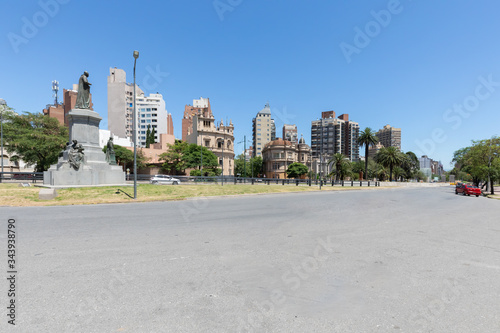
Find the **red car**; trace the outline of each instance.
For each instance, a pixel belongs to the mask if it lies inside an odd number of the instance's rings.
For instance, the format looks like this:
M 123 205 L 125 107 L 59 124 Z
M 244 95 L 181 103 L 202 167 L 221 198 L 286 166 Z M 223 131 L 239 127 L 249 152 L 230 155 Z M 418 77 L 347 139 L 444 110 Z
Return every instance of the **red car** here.
M 473 185 L 469 184 L 458 183 L 456 186 L 455 190 L 455 194 L 457 194 L 461 193 L 465 196 L 466 195 L 476 195 L 477 198 L 480 194 L 481 196 L 481 190 L 477 187 Z

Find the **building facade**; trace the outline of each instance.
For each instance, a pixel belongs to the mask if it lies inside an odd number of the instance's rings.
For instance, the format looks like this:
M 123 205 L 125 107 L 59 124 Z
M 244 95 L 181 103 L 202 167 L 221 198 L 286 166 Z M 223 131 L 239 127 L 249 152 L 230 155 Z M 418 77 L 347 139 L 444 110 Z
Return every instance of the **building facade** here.
M 43 114 L 47 116 L 56 118 L 61 125 L 69 126 L 69 122 L 67 118 L 67 114 L 73 109 L 76 103 L 78 84 L 73 84 L 73 89 L 68 90 L 67 88 L 63 90 L 63 104 L 57 104 L 47 105 L 45 109 L 43 110 Z M 90 109 L 93 110 L 92 95 L 90 93 Z
M 378 138 L 380 143 L 385 147 L 395 147 L 401 150 L 401 128 L 396 128 L 389 126 L 391 125 L 386 125 L 376 133 L 377 138 Z
M 271 112 L 270 107 L 268 102 L 265 106 L 261 111 L 257 113 L 256 117 L 252 120 L 253 151 L 254 157 L 262 156 L 262 151 L 265 145 L 271 141 L 275 140 L 276 135 L 276 131 L 274 119 L 271 118 Z
M 307 166 L 310 171 L 312 166 L 311 148 L 305 142 L 303 138 L 300 139 L 298 143 L 293 143 L 289 141 L 279 138 L 266 144 L 262 152 L 264 166 L 263 166 L 265 178 L 271 178 L 286 179 L 287 177 L 286 171 L 291 164 L 297 162 L 301 163 Z
M 165 102 L 161 94 L 151 94 L 146 96 L 142 93 L 136 97 L 137 109 L 137 119 L 138 123 L 137 128 L 137 143 L 139 147 L 146 147 L 146 136 L 148 128 L 152 131 L 154 128 L 155 132 L 155 142 L 159 142 L 159 138 L 161 134 L 173 135 L 173 129 L 172 116 L 166 111 Z
M 193 100 L 193 105 L 185 109 L 189 112 L 188 117 L 183 117 L 183 131 L 184 129 L 184 124 L 191 124 L 191 127 L 186 127 L 185 142 L 192 143 L 204 146 L 215 154 L 218 158 L 219 162 L 219 166 L 223 171 L 223 175 L 234 175 L 234 127 L 231 121 L 225 125 L 222 120 L 217 126 L 208 99 Z M 193 109 L 197 111 L 192 113 Z
M 325 164 L 335 153 L 342 153 L 351 161 L 359 161 L 359 146 L 357 142 L 359 135 L 359 123 L 350 121 L 348 114 L 344 114 L 336 118 L 334 111 L 322 112 L 322 118 L 312 122 L 311 129 L 311 140 L 312 158 L 318 158 L 322 157 Z
M 116 68 L 110 68 L 110 74 L 107 81 L 108 95 L 108 128 L 112 134 L 120 137 L 133 139 L 133 127 L 134 97 L 133 95 L 134 85 L 126 82 L 126 74 L 124 70 Z M 136 138 L 138 147 L 145 147 L 146 143 L 146 135 L 149 124 L 151 132 L 154 127 L 156 133 L 155 142 L 159 142 L 159 134 L 173 135 L 173 127 L 172 116 L 167 112 L 162 94 L 151 94 L 147 97 L 140 87 L 136 85 L 137 121 L 137 133 Z
M 297 126 L 295 125 L 289 125 L 285 124 L 284 126 L 283 124 L 282 135 L 283 139 L 289 141 L 293 143 L 298 143 L 298 137 Z

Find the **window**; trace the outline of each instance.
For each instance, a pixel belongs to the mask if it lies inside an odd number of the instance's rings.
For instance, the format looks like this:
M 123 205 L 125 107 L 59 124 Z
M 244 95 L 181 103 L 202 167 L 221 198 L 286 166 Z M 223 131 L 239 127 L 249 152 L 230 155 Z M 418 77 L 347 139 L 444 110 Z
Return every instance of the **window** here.
M 141 120 L 141 123 L 145 123 L 145 120 Z
M 222 148 L 222 141 L 218 141 L 218 148 Z

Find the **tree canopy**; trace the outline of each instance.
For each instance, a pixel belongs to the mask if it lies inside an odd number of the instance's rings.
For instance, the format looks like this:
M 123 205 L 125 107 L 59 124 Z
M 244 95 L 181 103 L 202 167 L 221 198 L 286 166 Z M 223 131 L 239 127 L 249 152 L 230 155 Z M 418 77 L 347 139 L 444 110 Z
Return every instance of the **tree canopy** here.
M 295 162 L 291 164 L 290 164 L 286 172 L 288 178 L 298 178 L 305 174 L 307 174 L 308 170 L 307 166 L 301 163 Z
M 365 148 L 365 163 L 364 178 L 367 179 L 368 173 L 368 155 L 369 147 L 374 146 L 379 142 L 377 141 L 379 141 L 377 137 L 370 127 L 367 127 L 367 128 L 359 133 L 359 135 L 357 141 L 360 147 L 364 146 Z
M 480 182 L 490 180 L 491 193 L 494 193 L 493 188 L 494 181 L 500 179 L 500 137 L 494 137 L 490 139 L 476 141 L 472 141 L 472 145 L 455 151 L 454 156 L 452 161 L 456 163 L 455 174 L 456 174 L 460 171 L 465 172 L 470 175 L 473 181 L 478 186 Z
M 394 167 L 400 166 L 404 158 L 402 153 L 395 147 L 385 147 L 380 149 L 376 156 L 376 161 L 385 167 L 389 167 L 389 180 L 392 181 L 392 176 Z
M 341 153 L 337 153 L 333 155 L 333 157 L 329 160 L 328 164 L 332 164 L 332 170 L 330 174 L 330 176 L 335 174 L 335 179 L 338 180 L 343 180 L 347 177 L 352 175 L 351 167 L 351 163 L 347 157 Z
M 115 156 L 117 164 L 122 166 L 126 171 L 127 167 L 132 172 L 133 167 L 134 155 L 133 151 L 126 148 L 118 145 L 114 145 Z M 140 168 L 147 166 L 147 159 L 140 148 L 137 152 L 137 167 Z M 103 152 L 106 153 L 108 147 L 104 145 Z
M 262 157 L 253 157 L 249 159 L 251 160 L 245 162 L 243 153 L 241 154 L 234 160 L 235 169 L 234 173 L 240 177 L 258 177 L 262 174 L 263 162 Z
M 64 126 L 60 125 L 57 119 L 45 116 L 40 113 L 27 113 L 20 115 L 10 113 L 4 116 L 3 133 L 7 152 L 15 154 L 26 163 L 34 166 L 36 172 L 42 172 L 47 170 L 53 164 L 57 163 L 59 154 L 66 146 L 69 138 L 68 129 Z
M 188 168 L 201 168 L 201 164 L 203 163 L 203 175 L 219 175 L 221 171 L 218 167 L 218 159 L 216 155 L 205 147 L 202 147 L 195 144 L 190 144 L 181 140 L 176 140 L 174 144 L 168 144 L 168 151 L 160 155 L 159 158 L 163 162 L 162 169 L 171 174 L 185 174 L 185 170 Z M 190 175 L 198 175 L 201 173 L 192 171 Z

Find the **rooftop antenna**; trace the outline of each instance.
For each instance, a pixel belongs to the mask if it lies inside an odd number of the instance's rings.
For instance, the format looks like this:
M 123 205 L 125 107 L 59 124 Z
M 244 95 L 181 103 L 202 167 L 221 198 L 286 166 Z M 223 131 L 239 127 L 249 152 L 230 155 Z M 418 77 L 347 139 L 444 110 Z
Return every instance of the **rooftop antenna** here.
M 52 88 L 54 100 L 54 105 L 58 106 L 58 98 L 59 82 L 55 80 L 53 81 L 52 82 Z

